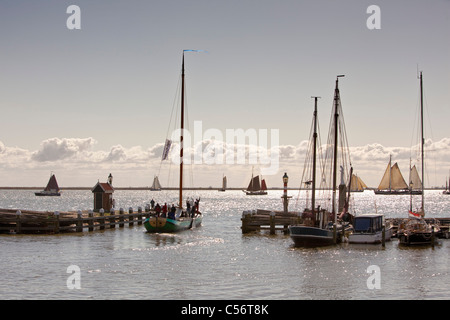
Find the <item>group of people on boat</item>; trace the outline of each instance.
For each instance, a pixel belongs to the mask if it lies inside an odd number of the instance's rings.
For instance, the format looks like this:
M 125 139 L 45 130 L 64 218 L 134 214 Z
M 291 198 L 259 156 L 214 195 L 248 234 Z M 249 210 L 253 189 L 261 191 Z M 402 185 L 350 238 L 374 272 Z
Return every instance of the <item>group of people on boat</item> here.
M 162 206 L 158 203 L 155 204 L 154 198 L 150 202 L 152 212 L 155 211 L 157 217 L 162 217 L 171 219 L 176 220 L 176 213 L 177 209 L 174 204 L 169 207 L 166 202 Z M 199 207 L 200 197 L 194 201 L 190 200 L 186 200 L 186 211 L 182 211 L 180 217 L 194 217 L 194 215 L 199 213 Z

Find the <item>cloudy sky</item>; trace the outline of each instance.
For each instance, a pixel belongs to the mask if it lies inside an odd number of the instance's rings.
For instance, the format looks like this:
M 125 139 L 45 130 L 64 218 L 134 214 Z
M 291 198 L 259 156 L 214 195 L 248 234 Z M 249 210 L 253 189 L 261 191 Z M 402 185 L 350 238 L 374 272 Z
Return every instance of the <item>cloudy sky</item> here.
M 340 80 L 341 96 L 352 162 L 356 172 L 370 186 L 377 187 L 391 154 L 406 175 L 412 148 L 417 142 L 417 125 L 419 101 L 419 83 L 416 70 L 423 71 L 424 80 L 427 169 L 427 185 L 443 185 L 450 169 L 450 134 L 448 123 L 450 116 L 450 0 L 400 0 L 396 1 L 332 0 L 171 0 L 167 1 L 121 0 L 74 1 L 50 0 L 3 0 L 0 4 L 0 105 L 1 111 L 0 142 L 0 186 L 43 186 L 52 172 L 56 173 L 60 186 L 92 186 L 112 173 L 118 186 L 148 186 L 159 171 L 163 185 L 172 184 L 166 177 L 170 165 L 160 163 L 163 144 L 166 139 L 179 81 L 182 49 L 200 49 L 208 52 L 185 53 L 189 122 L 202 121 L 201 144 L 208 145 L 207 129 L 222 133 L 224 141 L 227 130 L 266 130 L 269 138 L 266 145 L 271 149 L 270 133 L 278 131 L 279 170 L 266 176 L 269 186 L 280 186 L 283 173 L 287 171 L 294 187 L 300 183 L 306 144 L 309 134 L 314 103 L 310 96 L 320 96 L 319 108 L 322 142 L 326 142 L 336 75 L 345 74 Z M 253 165 L 256 174 L 268 164 L 242 164 L 195 164 L 191 165 L 195 186 L 218 186 L 223 174 L 227 175 L 230 187 L 247 185 Z M 67 22 L 76 22 L 66 8 L 74 4 L 80 8 L 80 29 L 68 29 Z M 375 4 L 381 9 L 378 18 L 366 10 Z M 382 29 L 369 29 L 366 22 L 375 22 L 374 17 Z M 248 155 L 258 147 L 247 146 Z M 235 150 L 234 144 L 227 144 L 227 150 Z

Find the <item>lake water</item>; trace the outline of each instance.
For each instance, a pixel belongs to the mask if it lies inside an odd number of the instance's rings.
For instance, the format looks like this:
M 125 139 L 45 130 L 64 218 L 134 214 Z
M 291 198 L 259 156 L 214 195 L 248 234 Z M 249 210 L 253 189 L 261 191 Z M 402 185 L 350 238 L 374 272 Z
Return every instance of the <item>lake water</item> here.
M 268 196 L 246 196 L 240 191 L 189 191 L 188 196 L 201 197 L 200 208 L 204 215 L 203 226 L 177 234 L 148 234 L 142 224 L 100 231 L 51 235 L 0 235 L 2 281 L 0 281 L 0 299 L 128 299 L 235 300 L 254 299 L 261 300 L 336 299 L 450 299 L 450 240 L 442 239 L 437 247 L 407 248 L 399 246 L 397 239 L 386 243 L 385 249 L 378 245 L 358 245 L 348 244 L 319 248 L 295 248 L 289 236 L 278 233 L 270 236 L 268 232 L 241 234 L 241 220 L 242 210 L 263 209 L 282 210 L 281 191 L 269 191 Z M 61 197 L 35 197 L 32 190 L 0 190 L 0 207 L 42 210 L 65 210 L 92 209 L 94 196 L 89 190 L 77 191 L 64 191 Z M 409 196 L 376 195 L 371 191 L 353 194 L 356 213 L 375 212 L 383 213 L 388 217 L 406 217 L 409 204 Z M 153 198 L 157 201 L 176 202 L 177 191 L 127 191 L 116 190 L 114 194 L 118 208 L 143 207 Z M 440 191 L 426 191 L 426 217 L 450 217 L 450 196 L 442 195 Z M 67 272 L 68 266 L 79 266 L 79 289 L 68 289 L 67 280 L 73 274 Z M 290 209 L 295 206 L 298 191 L 289 191 L 295 197 L 291 200 Z M 304 206 L 305 195 L 301 194 L 297 206 Z M 372 265 L 380 271 L 368 273 Z M 381 276 L 375 281 L 371 280 L 374 275 Z M 379 287 L 369 286 L 377 281 Z

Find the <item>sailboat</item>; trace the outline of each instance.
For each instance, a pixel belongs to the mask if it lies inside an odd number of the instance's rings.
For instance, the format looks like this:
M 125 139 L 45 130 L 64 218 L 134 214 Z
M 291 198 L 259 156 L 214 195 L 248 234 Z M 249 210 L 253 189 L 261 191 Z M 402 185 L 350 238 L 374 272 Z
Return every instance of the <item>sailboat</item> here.
M 246 190 L 242 190 L 247 194 L 245 195 L 267 195 L 267 188 L 265 180 L 261 178 L 261 183 L 260 180 L 260 175 L 254 176 L 252 171 L 252 177 Z
M 182 81 L 181 88 L 181 114 L 180 133 L 181 131 L 180 140 L 180 152 L 179 175 L 179 200 L 178 207 L 173 209 L 164 216 L 164 214 L 160 216 L 158 214 L 147 218 L 144 222 L 144 226 L 148 232 L 178 232 L 200 226 L 202 222 L 202 215 L 198 208 L 199 208 L 200 197 L 193 203 L 188 200 L 189 206 L 185 209 L 183 209 L 183 140 L 184 128 L 185 84 L 184 52 L 189 51 L 197 51 L 195 50 L 183 50 L 182 61 L 182 68 L 181 77 Z
M 222 181 L 222 189 L 221 187 L 218 191 L 224 192 L 226 190 L 227 186 L 227 178 L 224 174 Z
M 343 75 L 338 75 L 336 81 L 336 85 L 334 97 L 333 116 L 330 126 L 329 142 L 332 158 L 332 165 L 330 168 L 330 172 L 333 185 L 332 188 L 332 208 L 331 212 L 316 207 L 315 198 L 316 186 L 317 150 L 317 101 L 318 97 L 315 97 L 315 103 L 313 121 L 312 148 L 308 153 L 312 152 L 312 176 L 307 178 L 307 184 L 311 183 L 312 187 L 311 209 L 305 209 L 302 215 L 304 221 L 303 224 L 289 226 L 290 237 L 294 242 L 295 246 L 307 247 L 312 246 L 321 246 L 334 244 L 343 239 L 344 235 L 346 231 L 345 226 L 350 226 L 343 222 L 339 228 L 337 222 L 336 197 L 338 158 L 338 132 L 345 134 L 342 129 L 343 121 L 339 119 L 342 113 L 338 83 L 339 78 Z M 342 208 L 344 214 L 348 208 L 348 196 Z M 345 197 L 345 189 L 340 186 L 339 189 L 344 191 L 344 193 L 339 195 L 340 200 Z M 308 165 L 309 153 L 305 160 L 305 169 Z M 324 178 L 327 170 L 324 168 L 321 177 Z M 348 191 L 351 187 L 351 178 L 349 181 Z M 342 229 L 344 224 L 344 231 L 339 235 L 338 234 Z M 352 173 L 352 169 L 350 169 L 350 177 Z
M 424 219 L 425 213 L 424 206 L 425 202 L 424 193 L 424 142 L 423 117 L 423 84 L 422 71 L 420 74 L 420 91 L 421 103 L 420 107 L 421 121 L 421 141 L 420 145 L 421 155 L 421 170 L 422 180 L 420 188 L 421 188 L 421 206 L 419 210 L 415 211 L 412 210 L 412 189 L 411 192 L 411 200 L 408 218 L 399 225 L 397 233 L 401 245 L 415 245 L 432 244 L 434 243 L 435 233 L 440 231 L 439 225 L 428 224 Z
M 449 195 L 450 193 L 450 175 L 447 183 L 447 180 L 446 183 L 446 187 L 444 191 L 443 190 L 443 194 L 445 194 Z
M 161 185 L 159 181 L 158 176 L 155 175 L 154 178 L 152 186 L 150 188 L 151 191 L 160 191 L 161 189 Z
M 391 167 L 391 155 L 389 161 L 389 162 L 379 185 L 377 189 L 373 190 L 375 194 L 385 195 L 406 194 L 406 195 L 411 193 L 402 175 L 397 162 Z
M 351 189 L 350 191 L 353 192 L 363 192 L 367 187 L 367 186 L 360 177 L 355 174 L 352 174 Z
M 38 196 L 59 196 L 61 195 L 59 186 L 58 185 L 55 175 L 52 173 L 47 185 L 44 190 L 43 190 L 39 192 L 35 192 L 35 195 Z

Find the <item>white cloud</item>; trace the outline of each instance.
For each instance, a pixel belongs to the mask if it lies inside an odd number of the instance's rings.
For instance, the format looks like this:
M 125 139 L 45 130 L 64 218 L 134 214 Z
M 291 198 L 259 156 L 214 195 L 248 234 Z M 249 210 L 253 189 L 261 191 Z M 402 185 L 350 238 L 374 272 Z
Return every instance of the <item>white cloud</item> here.
M 161 167 L 161 157 L 163 144 L 159 143 L 147 149 L 140 146 L 127 147 L 115 145 L 106 150 L 95 150 L 96 140 L 92 138 L 51 138 L 42 142 L 37 150 L 28 150 L 17 147 L 10 147 L 0 140 L 0 186 L 30 186 L 41 185 L 48 175 L 49 171 L 55 171 L 62 186 L 89 186 L 97 181 L 98 177 L 104 177 L 105 181 L 108 174 L 112 171 L 117 185 L 126 186 L 149 186 L 154 174 L 158 174 Z M 192 168 L 195 186 L 219 186 L 223 174 L 227 175 L 230 187 L 240 187 L 246 185 L 250 178 L 253 166 L 256 175 L 269 165 L 261 161 L 257 164 L 249 163 L 249 158 L 252 153 L 270 153 L 261 146 L 244 146 L 245 163 L 226 163 L 226 155 L 232 153 L 236 155 L 239 145 L 208 141 L 199 142 L 198 149 L 204 151 L 202 160 L 213 160 L 217 154 L 224 156 L 223 164 L 205 162 L 189 165 L 186 169 Z M 387 147 L 376 143 L 363 146 L 350 147 L 352 163 L 355 171 L 370 187 L 377 187 L 392 153 L 393 162 L 398 162 L 403 174 L 407 175 L 412 147 Z M 281 186 L 281 176 L 286 171 L 290 177 L 290 186 L 299 186 L 308 141 L 303 141 L 296 145 L 284 145 L 276 147 L 280 157 L 278 171 L 271 175 L 267 174 L 265 177 L 269 187 Z M 438 178 L 429 179 L 429 185 L 440 185 L 444 182 L 450 168 L 450 138 L 445 138 L 435 142 L 426 140 L 427 169 Z M 172 175 L 176 175 L 173 170 L 177 166 L 163 164 L 161 176 L 165 174 L 166 168 L 172 167 Z

